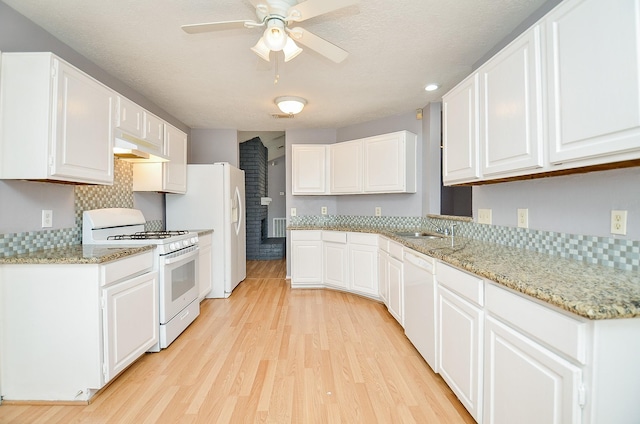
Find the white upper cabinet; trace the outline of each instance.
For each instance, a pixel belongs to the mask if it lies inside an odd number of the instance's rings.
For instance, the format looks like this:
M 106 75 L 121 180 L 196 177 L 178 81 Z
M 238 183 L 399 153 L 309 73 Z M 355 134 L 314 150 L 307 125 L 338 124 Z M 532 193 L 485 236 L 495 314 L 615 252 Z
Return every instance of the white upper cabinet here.
M 117 128 L 135 137 L 141 138 L 143 135 L 143 121 L 144 109 L 140 106 L 119 95 L 117 98 L 116 127 Z
M 478 74 L 474 74 L 466 79 L 443 97 L 443 184 L 451 184 L 475 181 L 480 178 L 478 147 L 479 132 L 478 127 Z
M 357 193 L 362 191 L 363 183 L 362 165 L 363 161 L 363 144 L 362 140 L 356 140 L 352 141 L 329 145 L 330 192 L 333 194 Z
M 416 177 L 416 163 L 417 135 L 407 131 L 398 132 L 326 145 L 292 145 L 292 191 L 294 195 L 306 194 L 323 195 L 389 193 L 415 193 L 417 184 Z
M 165 138 L 164 121 L 144 109 L 140 106 L 121 96 L 118 96 L 116 106 L 116 138 L 121 138 L 133 143 L 140 149 L 147 153 L 164 156 L 164 144 Z
M 169 158 L 169 162 L 157 163 L 134 163 L 133 168 L 133 191 L 149 191 L 182 194 L 186 193 L 187 187 L 187 134 L 165 122 L 165 149 L 164 154 Z
M 2 53 L 0 93 L 0 179 L 29 179 L 63 181 L 80 183 L 113 184 L 113 169 L 112 136 L 115 95 L 111 90 L 77 69 L 50 53 Z
M 292 195 L 316 195 L 327 194 L 327 145 L 309 144 L 292 145 Z
M 400 131 L 392 133 L 367 138 L 363 139 L 364 163 L 364 193 L 391 193 L 395 192 L 416 193 L 416 150 L 417 136 L 407 131 Z
M 613 2 L 601 0 L 567 0 L 562 3 L 545 18 L 548 42 L 546 48 L 550 161 L 554 164 L 590 158 L 592 163 L 579 164 L 585 165 L 636 158 L 640 156 L 640 65 L 640 2 L 636 0 L 618 0 Z
M 526 32 L 479 69 L 480 97 L 480 140 L 483 178 L 527 169 L 543 167 L 543 149 L 541 55 L 540 49 L 541 41 L 541 26 L 536 26 Z

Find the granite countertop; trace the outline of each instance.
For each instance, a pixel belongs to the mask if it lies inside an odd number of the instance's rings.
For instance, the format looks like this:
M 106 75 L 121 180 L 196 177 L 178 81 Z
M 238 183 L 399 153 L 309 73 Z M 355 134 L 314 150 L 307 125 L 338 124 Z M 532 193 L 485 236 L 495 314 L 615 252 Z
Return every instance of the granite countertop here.
M 154 249 L 155 245 L 129 247 L 123 246 L 85 245 L 79 244 L 65 247 L 55 248 L 28 253 L 5 257 L 0 257 L 0 265 L 7 264 L 100 264 L 109 262 L 146 251 Z
M 289 226 L 289 230 L 326 230 L 377 233 L 385 236 L 417 251 L 515 290 L 580 316 L 592 319 L 607 319 L 640 317 L 640 273 L 595 265 L 512 247 L 455 236 L 453 249 L 451 245 L 451 236 L 440 239 L 419 239 L 400 237 L 386 229 L 319 226 Z

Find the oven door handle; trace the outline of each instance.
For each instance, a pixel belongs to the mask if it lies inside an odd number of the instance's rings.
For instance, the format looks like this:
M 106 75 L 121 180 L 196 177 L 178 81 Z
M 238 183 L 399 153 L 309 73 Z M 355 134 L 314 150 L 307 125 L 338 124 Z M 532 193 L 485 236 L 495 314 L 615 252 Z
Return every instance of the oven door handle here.
M 166 255 L 164 259 L 164 264 L 167 265 L 173 264 L 179 262 L 185 261 L 186 262 L 191 259 L 198 256 L 199 252 L 199 246 L 195 246 L 194 249 L 187 253 L 172 257 L 166 257 L 171 255 Z

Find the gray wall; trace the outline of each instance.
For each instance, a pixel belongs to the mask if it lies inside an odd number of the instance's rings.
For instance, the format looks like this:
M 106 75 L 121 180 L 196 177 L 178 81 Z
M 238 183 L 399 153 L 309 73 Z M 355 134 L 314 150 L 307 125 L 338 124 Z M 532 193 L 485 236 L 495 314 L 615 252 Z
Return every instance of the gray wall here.
M 268 175 L 268 197 L 272 197 L 272 201 L 268 208 L 268 219 L 269 237 L 273 237 L 273 218 L 283 218 L 287 217 L 286 206 L 286 156 L 282 156 L 274 160 L 269 161 L 267 169 Z
M 217 162 L 227 162 L 236 167 L 239 167 L 239 156 L 238 133 L 236 129 L 192 129 L 189 145 L 188 159 L 188 163 L 195 164 L 209 164 Z
M 473 187 L 473 213 L 476 218 L 478 208 L 492 208 L 493 225 L 517 226 L 517 208 L 529 208 L 529 228 L 575 234 L 610 237 L 610 214 L 612 209 L 628 211 L 627 236 L 617 236 L 625 239 L 640 240 L 640 167 L 631 168 L 513 182 Z

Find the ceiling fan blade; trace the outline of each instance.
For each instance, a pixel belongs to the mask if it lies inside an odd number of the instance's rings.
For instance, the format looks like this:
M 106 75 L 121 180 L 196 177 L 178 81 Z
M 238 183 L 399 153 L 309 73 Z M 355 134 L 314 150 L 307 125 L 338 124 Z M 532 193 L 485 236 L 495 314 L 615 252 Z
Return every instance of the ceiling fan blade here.
M 318 36 L 300 27 L 296 27 L 289 30 L 289 33 L 294 40 L 317 52 L 318 53 L 337 63 L 342 62 L 347 57 L 349 53 L 341 48 Z
M 232 29 L 243 28 L 247 26 L 255 26 L 262 25 L 261 23 L 250 20 L 236 20 L 232 21 L 225 21 L 184 25 L 180 27 L 186 32 L 190 34 Z
M 327 13 L 358 3 L 359 0 L 307 0 L 291 7 L 288 12 L 287 20 L 292 21 L 299 22 Z

